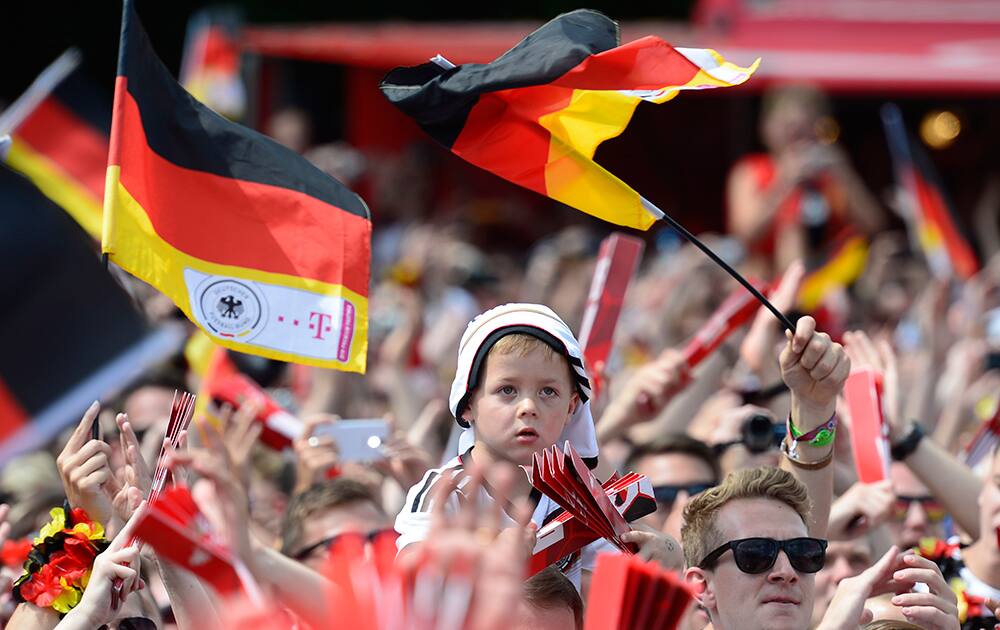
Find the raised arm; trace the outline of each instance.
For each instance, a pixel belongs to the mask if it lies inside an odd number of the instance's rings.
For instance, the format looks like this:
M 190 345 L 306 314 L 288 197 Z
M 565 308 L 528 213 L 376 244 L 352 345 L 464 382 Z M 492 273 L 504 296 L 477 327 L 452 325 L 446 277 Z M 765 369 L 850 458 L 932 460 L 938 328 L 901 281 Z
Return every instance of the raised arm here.
M 980 533 L 978 506 L 978 497 L 982 488 L 982 481 L 967 467 L 931 439 L 922 437 L 918 424 L 901 414 L 901 398 L 895 352 L 889 343 L 883 340 L 875 345 L 864 332 L 853 332 L 845 334 L 845 340 L 852 356 L 872 367 L 883 374 L 883 402 L 889 429 L 889 439 L 895 450 L 918 479 L 928 487 L 935 498 L 940 501 L 962 529 L 977 539 Z
M 813 503 L 809 528 L 810 534 L 820 538 L 826 534 L 833 490 L 833 441 L 836 401 L 850 370 L 850 361 L 840 344 L 833 342 L 827 334 L 816 331 L 815 319 L 803 316 L 797 323 L 795 334 L 787 333 L 788 341 L 781 353 L 779 361 L 783 380 L 791 391 L 790 427 L 793 433 L 787 437 L 781 449 L 786 453 L 781 465 L 806 485 Z

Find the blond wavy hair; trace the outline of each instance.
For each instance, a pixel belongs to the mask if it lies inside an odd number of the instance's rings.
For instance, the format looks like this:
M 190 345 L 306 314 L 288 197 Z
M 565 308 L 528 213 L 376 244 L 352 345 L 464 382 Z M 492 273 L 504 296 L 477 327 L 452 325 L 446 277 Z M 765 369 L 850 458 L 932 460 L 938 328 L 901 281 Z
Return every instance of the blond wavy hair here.
M 806 524 L 812 506 L 806 486 L 787 471 L 772 466 L 738 470 L 730 473 L 720 485 L 705 491 L 693 499 L 684 510 L 684 523 L 681 530 L 682 546 L 687 567 L 697 566 L 707 554 L 725 542 L 716 526 L 716 516 L 724 505 L 733 500 L 764 498 L 781 502 L 791 507 Z

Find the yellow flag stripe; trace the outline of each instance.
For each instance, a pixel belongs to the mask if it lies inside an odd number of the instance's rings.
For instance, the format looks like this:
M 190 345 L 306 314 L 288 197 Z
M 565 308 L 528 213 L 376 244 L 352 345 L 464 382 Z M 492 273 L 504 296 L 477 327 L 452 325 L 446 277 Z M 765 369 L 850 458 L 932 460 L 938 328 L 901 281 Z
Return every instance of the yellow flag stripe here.
M 868 248 L 863 238 L 855 237 L 848 240 L 834 257 L 822 267 L 805 278 L 800 289 L 798 297 L 800 307 L 807 312 L 811 312 L 820 305 L 828 292 L 835 288 L 849 285 L 861 275 L 867 262 Z
M 759 67 L 759 59 L 749 68 L 740 67 L 726 61 L 716 51 L 705 49 L 678 49 L 701 68 L 684 85 L 666 86 L 660 91 L 574 90 L 569 103 L 565 108 L 540 117 L 538 123 L 550 133 L 551 139 L 545 172 L 546 192 L 552 198 L 606 221 L 646 231 L 658 218 L 646 208 L 640 195 L 623 181 L 593 161 L 593 156 L 601 143 L 621 134 L 629 123 L 639 102 L 645 100 L 658 104 L 671 99 L 683 90 L 733 86 L 743 82 Z
M 9 166 L 27 176 L 47 197 L 60 206 L 85 230 L 95 239 L 101 239 L 102 217 L 102 203 L 91 191 L 68 175 L 59 165 L 35 150 L 16 136 L 12 136 L 6 162 Z
M 112 165 L 108 167 L 106 193 L 108 228 L 104 235 L 103 251 L 109 254 L 111 260 L 133 275 L 156 287 L 167 296 L 196 324 L 183 276 L 185 267 L 208 275 L 225 276 L 308 291 L 325 295 L 344 297 L 356 307 L 354 338 L 347 363 L 288 353 L 260 346 L 236 342 L 213 335 L 210 331 L 205 331 L 216 344 L 238 351 L 246 352 L 278 360 L 364 373 L 367 350 L 367 299 L 345 287 L 310 279 L 214 263 L 191 256 L 173 247 L 158 235 L 144 210 L 119 181 L 120 167 Z

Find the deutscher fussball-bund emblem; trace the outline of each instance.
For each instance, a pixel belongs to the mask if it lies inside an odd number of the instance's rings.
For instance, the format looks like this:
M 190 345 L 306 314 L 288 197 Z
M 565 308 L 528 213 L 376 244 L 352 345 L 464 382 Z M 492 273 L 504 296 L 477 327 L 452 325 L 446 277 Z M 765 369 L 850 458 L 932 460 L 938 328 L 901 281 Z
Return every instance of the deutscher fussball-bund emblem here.
M 214 281 L 206 285 L 200 292 L 199 305 L 206 325 L 215 333 L 223 337 L 246 338 L 259 331 L 262 326 L 264 310 L 261 297 L 250 285 L 229 279 Z

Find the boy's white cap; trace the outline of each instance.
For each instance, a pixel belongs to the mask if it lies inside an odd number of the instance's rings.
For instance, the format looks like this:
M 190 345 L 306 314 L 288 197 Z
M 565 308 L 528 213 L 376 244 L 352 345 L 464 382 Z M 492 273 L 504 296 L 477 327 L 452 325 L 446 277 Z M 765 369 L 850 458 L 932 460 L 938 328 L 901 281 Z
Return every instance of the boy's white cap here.
M 560 437 L 559 445 L 568 439 L 580 455 L 592 467 L 597 466 L 598 448 L 589 399 L 591 390 L 580 345 L 565 322 L 545 305 L 513 303 L 499 306 L 482 313 L 470 322 L 460 341 L 456 375 L 452 385 L 449 401 L 450 410 L 464 430 L 459 441 L 459 453 L 465 453 L 474 444 L 474 430 L 460 417 L 473 391 L 479 384 L 483 365 L 492 346 L 503 336 L 518 333 L 528 334 L 542 340 L 566 358 L 575 375 L 575 385 L 580 397 L 580 403 Z

